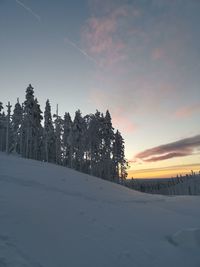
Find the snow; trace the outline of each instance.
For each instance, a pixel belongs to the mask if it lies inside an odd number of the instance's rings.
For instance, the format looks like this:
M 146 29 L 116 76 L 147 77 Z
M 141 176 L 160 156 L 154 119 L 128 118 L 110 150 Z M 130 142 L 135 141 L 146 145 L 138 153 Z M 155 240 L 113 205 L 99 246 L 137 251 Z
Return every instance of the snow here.
M 187 229 L 181 230 L 174 234 L 169 240 L 171 240 L 171 242 L 178 246 L 193 247 L 199 246 L 200 248 L 200 229 L 198 228 L 194 228 L 192 229 Z
M 147 267 L 168 266 L 195 267 L 200 266 L 200 196 L 183 196 L 171 197 L 141 193 L 110 182 L 77 172 L 73 170 L 47 163 L 24 159 L 0 153 L 0 267 L 80 267 L 84 266 L 89 267 Z

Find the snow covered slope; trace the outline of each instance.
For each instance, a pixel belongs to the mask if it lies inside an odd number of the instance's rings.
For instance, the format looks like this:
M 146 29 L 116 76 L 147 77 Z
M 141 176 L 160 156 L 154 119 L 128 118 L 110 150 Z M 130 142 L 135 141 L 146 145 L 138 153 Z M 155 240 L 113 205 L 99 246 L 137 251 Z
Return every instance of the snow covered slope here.
M 200 196 L 171 197 L 143 194 L 118 185 L 65 168 L 45 163 L 13 157 L 0 153 L 0 267 L 94 267 L 155 267 L 176 266 L 187 267 L 200 266 Z

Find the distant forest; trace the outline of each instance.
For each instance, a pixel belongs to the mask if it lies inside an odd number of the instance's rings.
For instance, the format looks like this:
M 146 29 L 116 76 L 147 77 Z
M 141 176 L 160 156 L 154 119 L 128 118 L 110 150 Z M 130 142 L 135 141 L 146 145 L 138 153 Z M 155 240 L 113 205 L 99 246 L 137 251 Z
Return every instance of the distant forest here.
M 47 98 L 44 114 L 41 110 L 37 99 L 34 95 L 34 89 L 30 84 L 26 90 L 25 101 L 21 104 L 17 101 L 11 113 L 10 101 L 5 107 L 6 111 L 5 113 L 3 105 L 0 101 L 0 151 L 5 151 L 8 153 L 16 153 L 26 158 L 53 163 L 64 166 L 111 181 L 122 182 L 127 176 L 127 162 L 125 158 L 124 145 L 124 140 L 119 131 L 114 131 L 112 124 L 111 116 L 108 109 L 105 115 L 97 110 L 95 114 L 90 114 L 83 117 L 79 109 L 75 113 L 74 120 L 71 119 L 71 115 L 66 111 L 63 118 L 58 114 L 58 107 L 56 113 L 52 117 L 51 110 L 51 105 Z

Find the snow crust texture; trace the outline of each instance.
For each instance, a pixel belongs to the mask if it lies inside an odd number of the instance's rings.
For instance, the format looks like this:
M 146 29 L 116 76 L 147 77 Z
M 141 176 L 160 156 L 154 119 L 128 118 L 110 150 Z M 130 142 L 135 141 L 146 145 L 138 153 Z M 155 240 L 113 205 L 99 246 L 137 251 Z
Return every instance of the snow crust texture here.
M 73 170 L 46 163 L 18 158 L 0 153 L 0 267 L 104 267 L 178 267 L 200 267 L 200 196 L 183 196 L 171 197 L 141 193 L 116 184 L 77 172 Z

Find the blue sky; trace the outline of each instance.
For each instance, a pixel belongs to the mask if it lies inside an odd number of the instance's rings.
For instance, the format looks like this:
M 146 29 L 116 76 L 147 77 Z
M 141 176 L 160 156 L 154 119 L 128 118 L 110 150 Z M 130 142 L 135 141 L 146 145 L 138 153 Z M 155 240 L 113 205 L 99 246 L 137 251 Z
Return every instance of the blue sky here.
M 54 111 L 58 102 L 61 116 L 66 111 L 72 114 L 79 108 L 84 114 L 93 112 L 97 109 L 103 112 L 108 108 L 113 116 L 113 126 L 121 131 L 125 139 L 127 158 L 134 161 L 132 169 L 154 168 L 185 164 L 199 163 L 199 141 L 188 155 L 180 157 L 174 156 L 169 159 L 156 162 L 146 162 L 142 159 L 136 160 L 135 155 L 148 149 L 198 135 L 200 131 L 199 117 L 200 113 L 200 34 L 199 30 L 200 20 L 200 2 L 196 0 L 131 0 L 86 0 L 78 1 L 0 0 L 0 100 L 5 104 L 9 99 L 14 106 L 17 96 L 23 101 L 26 88 L 30 82 L 35 89 L 35 93 L 43 109 L 46 98 L 49 98 Z

